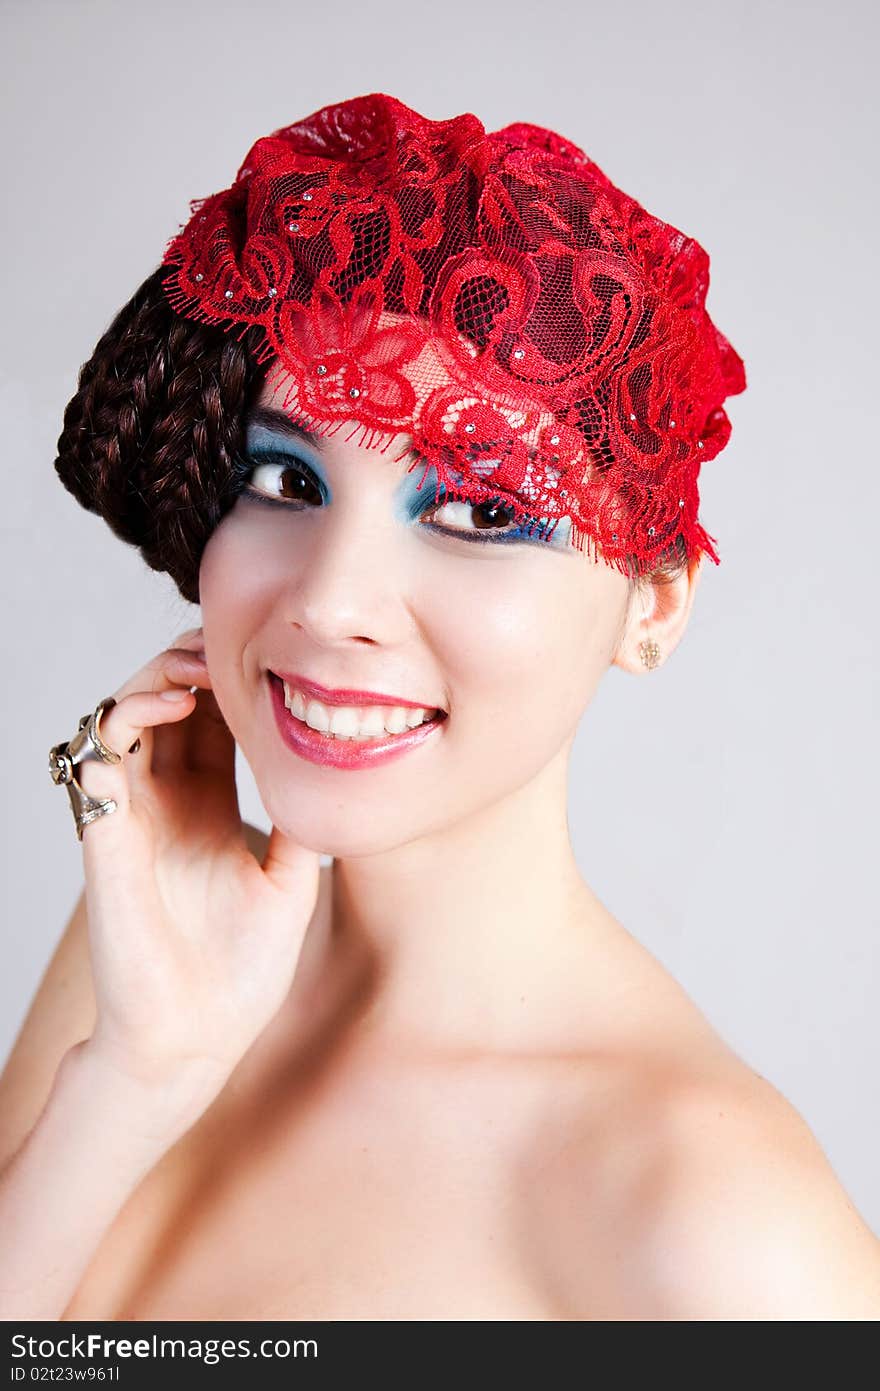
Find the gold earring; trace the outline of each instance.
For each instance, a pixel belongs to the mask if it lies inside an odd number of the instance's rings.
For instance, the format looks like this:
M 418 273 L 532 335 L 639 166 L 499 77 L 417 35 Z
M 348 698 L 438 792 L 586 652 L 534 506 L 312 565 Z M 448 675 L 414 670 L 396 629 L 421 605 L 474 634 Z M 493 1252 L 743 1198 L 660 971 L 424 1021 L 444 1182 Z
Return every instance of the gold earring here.
M 643 640 L 639 645 L 638 649 L 643 663 L 647 668 L 652 669 L 657 666 L 660 660 L 660 649 L 656 641 L 650 640 Z

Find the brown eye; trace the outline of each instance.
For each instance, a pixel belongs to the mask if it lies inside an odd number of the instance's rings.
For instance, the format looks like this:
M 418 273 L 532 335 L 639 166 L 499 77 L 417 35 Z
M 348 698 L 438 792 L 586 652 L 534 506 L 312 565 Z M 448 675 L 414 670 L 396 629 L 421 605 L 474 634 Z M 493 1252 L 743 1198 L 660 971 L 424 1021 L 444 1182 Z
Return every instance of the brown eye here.
M 502 530 L 510 525 L 514 516 L 513 509 L 498 502 L 487 502 L 476 504 L 465 501 L 449 501 L 429 510 L 422 515 L 432 523 L 450 531 L 471 531 Z
M 506 506 L 497 500 L 493 500 L 476 505 L 472 508 L 474 515 L 477 519 L 477 529 L 488 529 L 501 528 L 513 521 L 515 513 L 510 506 Z
M 282 462 L 264 462 L 255 465 L 249 473 L 246 491 L 282 503 L 301 503 L 309 505 L 322 505 L 323 499 L 320 487 L 311 473 L 300 464 L 286 460 Z
M 279 475 L 279 481 L 281 485 L 281 495 L 291 500 L 320 503 L 322 499 L 319 490 L 313 480 L 296 468 L 286 466 Z

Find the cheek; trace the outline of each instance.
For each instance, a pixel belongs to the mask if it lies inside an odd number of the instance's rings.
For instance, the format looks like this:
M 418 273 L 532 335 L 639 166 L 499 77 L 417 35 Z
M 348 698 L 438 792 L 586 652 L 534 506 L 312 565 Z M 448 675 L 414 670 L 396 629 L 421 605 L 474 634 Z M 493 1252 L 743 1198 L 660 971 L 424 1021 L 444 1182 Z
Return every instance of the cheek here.
M 199 576 L 200 594 L 207 644 L 209 628 L 214 634 L 218 652 L 232 639 L 239 641 L 253 634 L 277 603 L 279 584 L 289 584 L 295 577 L 298 549 L 291 546 L 289 537 L 283 527 L 261 524 L 258 513 L 234 509 L 226 515 L 210 537 L 202 556 Z
M 609 617 L 613 615 L 613 600 L 600 584 L 592 587 L 577 561 L 538 556 L 539 564 L 520 563 L 474 574 L 471 586 L 447 587 L 441 658 L 460 717 L 460 734 L 484 738 L 489 732 L 494 739 L 542 748 L 556 747 L 571 733 L 609 662 Z
M 246 615 L 258 598 L 254 586 L 259 580 L 260 568 L 248 562 L 243 537 L 230 512 L 211 535 L 202 556 L 199 577 L 200 599 L 206 646 L 212 665 L 222 667 L 235 645 Z
M 271 623 L 278 597 L 278 573 L 273 562 L 270 529 L 265 528 L 259 537 L 244 515 L 233 511 L 226 515 L 210 537 L 201 558 L 199 582 L 202 623 L 214 692 L 224 716 L 235 734 L 243 733 L 249 712 L 247 705 L 253 693 L 247 690 L 247 683 L 254 677 L 258 663 L 256 657 L 249 658 L 249 650 Z M 290 571 L 290 556 L 288 551 L 286 562 L 288 576 Z

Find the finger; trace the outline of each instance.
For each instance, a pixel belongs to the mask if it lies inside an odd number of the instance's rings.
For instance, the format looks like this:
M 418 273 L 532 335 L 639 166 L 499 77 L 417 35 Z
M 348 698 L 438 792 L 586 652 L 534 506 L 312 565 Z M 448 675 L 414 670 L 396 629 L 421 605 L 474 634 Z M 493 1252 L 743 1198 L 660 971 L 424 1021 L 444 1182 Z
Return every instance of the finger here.
M 203 653 L 183 648 L 169 648 L 144 667 L 142 678 L 133 688 L 158 691 L 177 684 L 210 684 L 206 662 Z M 126 683 L 125 694 L 129 693 L 127 687 L 133 683 Z
M 186 646 L 198 644 L 204 646 L 203 628 L 200 626 L 186 630 L 177 636 L 168 647 L 175 647 Z
M 161 664 L 150 664 L 145 681 L 148 690 L 164 690 L 168 683 L 184 686 L 199 686 L 209 690 L 211 681 L 204 656 L 204 652 L 171 647 L 161 655 Z M 180 762 L 184 753 L 186 730 L 177 725 L 157 726 L 145 763 L 155 773 L 160 766 L 165 769 Z
M 94 798 L 113 797 L 122 808 L 129 805 L 130 770 L 137 764 L 138 774 L 131 775 L 144 778 L 146 769 L 144 744 L 157 726 L 183 720 L 191 714 L 195 703 L 195 696 L 185 687 L 169 687 L 163 692 L 134 692 L 124 697 L 101 716 L 99 731 L 102 742 L 122 757 L 118 763 L 108 763 L 91 756 L 75 764 L 76 779 L 85 792 Z M 135 753 L 128 751 L 138 739 L 142 747 Z
M 153 744 L 149 765 L 150 775 L 166 778 L 173 778 L 189 767 L 190 760 L 188 746 L 192 738 L 192 723 L 197 718 L 198 704 L 198 688 L 194 692 L 196 702 L 192 712 L 188 719 L 164 724 L 156 728 L 152 733 Z
M 168 725 L 156 731 L 152 767 L 155 773 L 164 777 L 173 776 L 182 770 L 215 773 L 227 778 L 234 775 L 235 759 L 235 741 L 225 722 L 207 677 L 200 682 L 196 695 L 196 704 L 190 719 L 183 724 Z
M 160 690 L 167 687 L 169 674 L 176 680 L 176 673 L 172 670 L 175 662 L 188 662 L 187 670 L 201 668 L 206 669 L 203 647 L 199 646 L 194 638 L 192 646 L 180 646 L 167 648 L 157 654 L 126 680 L 114 694 L 117 701 L 131 693 L 143 690 Z
M 134 754 L 129 746 L 124 746 L 129 754 L 128 769 L 132 790 L 142 791 L 159 764 L 166 772 L 169 768 L 182 766 L 182 754 L 186 738 L 185 721 L 175 719 L 171 723 L 165 722 L 146 728 L 140 738 L 141 748 Z M 194 653 L 172 651 L 165 654 L 165 660 L 161 668 L 152 670 L 150 677 L 150 694 L 176 687 L 210 687 L 210 680 L 205 665 Z
M 114 696 L 115 704 L 101 716 L 100 733 L 103 742 L 129 765 L 123 775 L 120 764 L 110 764 L 90 758 L 78 764 L 77 781 L 90 796 L 122 796 L 124 806 L 130 802 L 129 792 L 149 779 L 155 728 L 166 723 L 178 722 L 193 711 L 194 697 L 188 690 L 188 686 L 209 684 L 206 670 L 192 653 L 165 653 L 166 659 L 160 669 L 151 664 L 151 689 L 126 692 L 125 686 Z M 177 691 L 177 697 L 168 697 L 168 693 Z
M 171 649 L 159 654 L 113 694 L 114 705 L 103 712 L 99 728 L 100 738 L 120 758 L 116 764 L 90 757 L 76 763 L 74 776 L 85 794 L 96 799 L 113 799 L 118 813 L 130 811 L 132 794 L 143 792 L 150 780 L 155 728 L 183 722 L 194 708 L 195 698 L 188 688 L 210 685 L 205 664 L 196 650 Z M 197 633 L 193 631 L 188 640 L 198 643 Z M 177 695 L 169 699 L 166 693 L 177 690 Z M 82 829 L 84 834 L 97 821 Z

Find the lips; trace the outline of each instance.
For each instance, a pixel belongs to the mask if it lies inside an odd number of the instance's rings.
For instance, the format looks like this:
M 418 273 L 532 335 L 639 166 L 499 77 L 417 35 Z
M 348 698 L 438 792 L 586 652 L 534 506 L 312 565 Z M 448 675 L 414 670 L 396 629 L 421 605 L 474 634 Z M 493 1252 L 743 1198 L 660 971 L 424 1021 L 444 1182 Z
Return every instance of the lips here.
M 373 767 L 398 757 L 437 737 L 448 716 L 441 710 L 431 719 L 402 733 L 362 740 L 333 738 L 327 734 L 314 730 L 293 715 L 286 705 L 282 681 L 274 672 L 267 672 L 268 682 L 275 722 L 282 739 L 289 749 L 309 762 L 334 768 L 351 770 Z M 375 698 L 371 692 L 369 703 Z
M 397 696 L 371 691 L 325 687 L 296 673 L 280 670 L 273 670 L 270 674 L 287 683 L 291 689 L 297 689 L 307 696 L 311 696 L 325 705 L 368 706 L 401 706 L 407 708 L 442 709 L 439 703 L 425 700 L 410 700 Z

